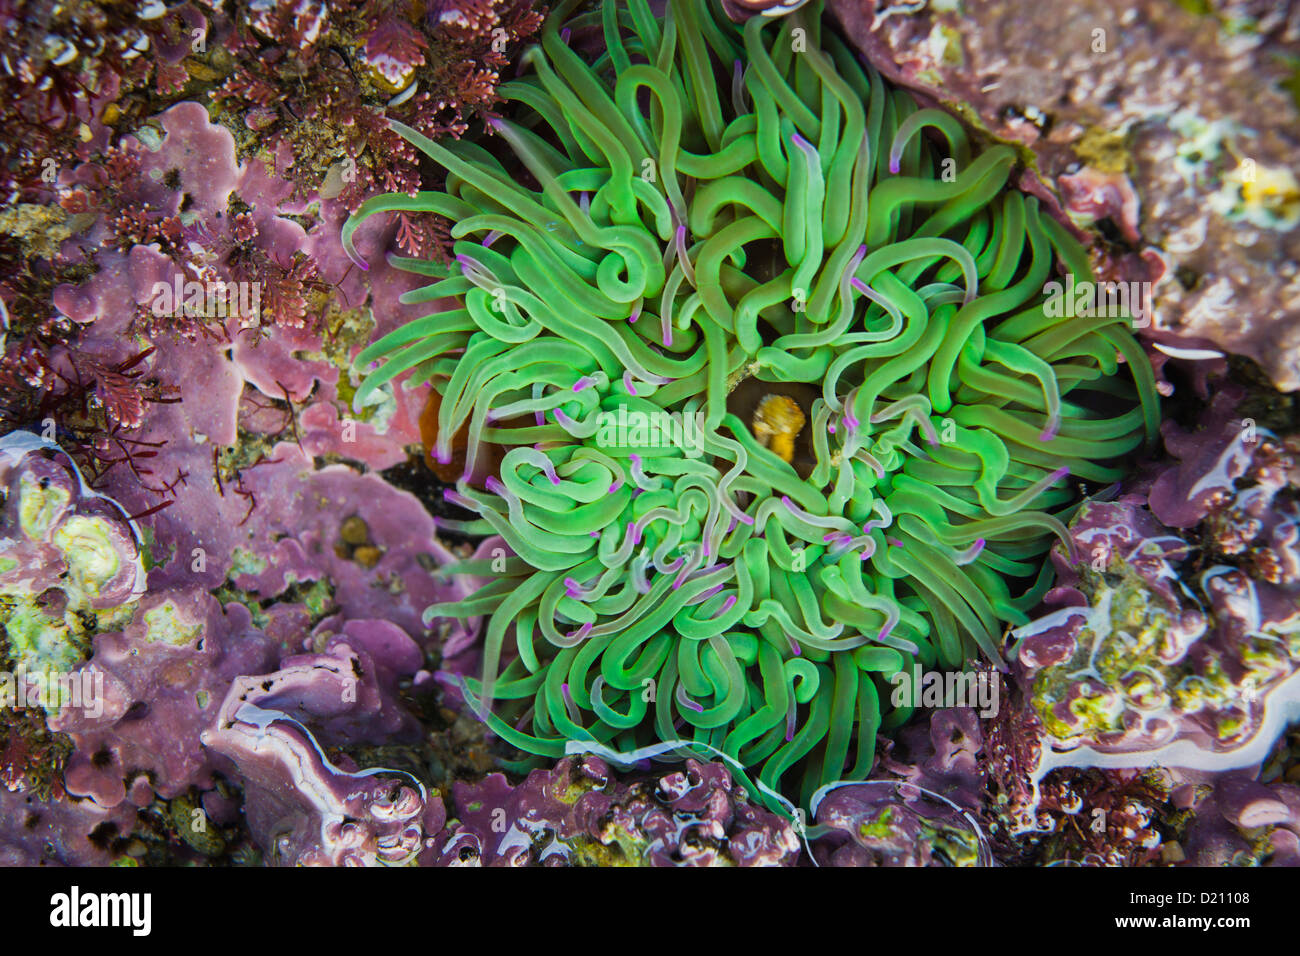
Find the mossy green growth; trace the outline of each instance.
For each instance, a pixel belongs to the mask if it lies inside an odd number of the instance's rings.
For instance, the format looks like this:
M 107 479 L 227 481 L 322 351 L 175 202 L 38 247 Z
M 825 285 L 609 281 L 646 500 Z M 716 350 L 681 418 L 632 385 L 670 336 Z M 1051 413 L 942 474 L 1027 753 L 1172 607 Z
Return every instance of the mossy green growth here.
M 876 820 L 862 823 L 859 828 L 859 832 L 864 839 L 886 839 L 893 833 L 893 816 L 894 812 L 892 807 L 886 807 Z
M 250 550 L 240 547 L 232 548 L 229 576 L 233 577 L 243 575 L 256 576 L 264 572 L 269 565 L 268 561 Z
M 943 64 L 950 66 L 961 66 L 965 59 L 960 31 L 942 24 L 937 24 L 934 28 L 944 45 L 941 60 Z
M 644 849 L 637 841 L 620 828 L 622 839 L 616 838 L 612 844 L 607 845 L 585 838 L 572 841 L 569 845 L 572 851 L 571 861 L 575 866 L 594 867 L 624 867 L 629 868 L 650 865 L 639 851 Z
M 136 601 L 132 599 L 119 606 L 97 609 L 92 606 L 104 586 L 120 572 L 120 559 L 102 519 L 76 516 L 64 520 L 50 536 L 50 522 L 61 510 L 67 494 L 48 494 L 35 483 L 24 483 L 21 520 L 26 533 L 49 536 L 67 564 L 68 573 L 62 580 L 63 605 L 42 599 L 24 582 L 0 588 L 0 630 L 4 637 L 3 654 L 14 668 L 22 667 L 30 672 L 65 672 L 75 669 L 90 655 L 94 634 L 124 626 L 131 619 Z
M 1168 608 L 1152 596 L 1144 581 L 1122 562 L 1114 559 L 1104 575 L 1085 570 L 1085 590 L 1092 592 L 1092 611 L 1078 637 L 1075 653 L 1065 663 L 1045 669 L 1035 677 L 1032 702 L 1046 729 L 1060 740 L 1122 730 L 1121 719 L 1127 707 L 1149 710 L 1171 706 L 1171 690 L 1178 681 L 1177 666 L 1153 665 L 1174 621 Z M 1053 709 L 1073 691 L 1079 692 L 1070 705 L 1071 722 L 1064 719 Z
M 1110 130 L 1091 126 L 1073 146 L 1075 152 L 1085 164 L 1105 173 L 1125 173 L 1131 164 L 1128 134 L 1124 131 Z
M 922 832 L 934 852 L 947 858 L 950 864 L 957 867 L 972 867 L 978 865 L 980 852 L 978 838 L 973 830 L 945 824 L 935 825 L 928 821 L 922 821 Z
M 333 591 L 328 581 L 321 579 L 308 584 L 304 583 L 305 590 L 302 590 L 300 598 L 310 613 L 313 620 L 321 619 L 334 608 Z M 296 583 L 290 580 L 290 584 Z
M 615 867 L 649 867 L 653 865 L 650 842 L 644 833 L 639 833 L 616 823 L 611 823 L 600 832 L 597 840 L 584 835 L 564 842 L 571 852 L 570 862 L 578 866 Z M 725 844 L 709 839 L 711 843 L 724 852 L 716 853 L 712 865 L 716 867 L 732 867 L 736 864 L 725 851 Z
M 19 600 L 7 606 L 0 604 L 0 620 L 8 640 L 8 653 L 14 664 L 30 671 L 69 671 L 78 666 L 84 657 L 89 641 L 84 629 L 72 628 L 65 617 L 53 617 L 32 600 Z
M 1300 110 L 1300 57 L 1285 57 L 1284 61 L 1287 65 L 1289 71 L 1285 78 L 1280 82 L 1280 86 L 1290 97 L 1298 110 Z
M 274 599 L 261 600 L 257 596 L 238 586 L 233 579 L 241 573 L 259 573 L 256 569 L 262 559 L 251 552 L 242 551 L 243 557 L 236 560 L 231 569 L 226 584 L 212 593 L 221 604 L 239 603 L 250 612 L 254 628 L 264 629 L 271 620 L 266 609 L 274 605 L 304 604 L 310 616 L 310 623 L 313 627 L 336 609 L 332 583 L 326 579 L 305 582 L 301 582 L 292 574 L 286 575 L 286 589 Z

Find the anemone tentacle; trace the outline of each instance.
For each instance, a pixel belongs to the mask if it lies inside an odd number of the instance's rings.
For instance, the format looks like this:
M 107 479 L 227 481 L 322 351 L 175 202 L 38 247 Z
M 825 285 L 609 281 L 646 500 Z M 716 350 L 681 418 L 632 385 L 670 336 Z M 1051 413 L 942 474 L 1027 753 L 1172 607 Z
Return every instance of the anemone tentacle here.
M 403 259 L 394 264 L 437 280 L 407 301 L 458 297 L 460 305 L 392 332 L 361 353 L 358 405 L 406 371 L 439 393 L 437 457 L 450 462 L 456 435 L 468 442 L 466 472 L 448 497 L 478 515 L 464 530 L 500 534 L 515 556 L 498 579 L 469 600 L 429 608 L 428 618 L 488 615 L 482 677 L 467 682 L 467 698 L 500 737 L 529 754 L 554 759 L 574 740 L 630 750 L 668 741 L 723 751 L 769 787 L 806 799 L 821 784 L 870 772 L 878 730 L 906 721 L 909 709 L 890 705 L 890 677 L 913 666 L 957 668 L 979 655 L 998 666 L 1004 624 L 1021 624 L 1041 593 L 1040 562 L 1079 500 L 1072 479 L 1114 480 L 1120 459 L 1152 438 L 1159 412 L 1152 377 L 1123 320 L 1055 318 L 1043 287 L 1061 270 L 1089 280 L 1086 254 L 1035 200 L 1007 187 L 1017 160 L 1010 147 L 975 148 L 958 122 L 890 87 L 820 26 L 820 5 L 736 27 L 699 0 L 672 0 L 660 19 L 645 0 L 620 0 L 577 16 L 571 0 L 551 15 L 521 77 L 500 87 L 512 108 L 491 127 L 517 161 L 511 168 L 477 145 L 436 143 L 408 128 L 393 127 L 446 171 L 446 191 L 371 200 L 344 227 L 345 248 L 366 216 L 400 208 L 453 216 L 456 261 L 446 270 Z M 565 40 L 599 29 L 608 53 L 589 62 Z M 499 460 L 486 482 L 474 470 Z M 443 573 L 483 573 L 479 563 Z

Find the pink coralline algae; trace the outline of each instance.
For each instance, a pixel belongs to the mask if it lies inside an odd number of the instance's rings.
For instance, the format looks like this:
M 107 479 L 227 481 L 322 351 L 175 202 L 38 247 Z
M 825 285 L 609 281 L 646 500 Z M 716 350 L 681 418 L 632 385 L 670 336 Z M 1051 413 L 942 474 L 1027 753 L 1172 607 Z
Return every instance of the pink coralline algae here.
M 1195 803 L 1196 816 L 1189 829 L 1186 847 L 1188 863 L 1198 866 L 1255 865 L 1265 861 L 1274 866 L 1300 866 L 1300 787 L 1288 783 L 1264 784 L 1245 774 L 1223 774 L 1210 785 L 1189 784 L 1186 789 L 1205 791 Z
M 1152 0 L 1134 6 L 1125 30 L 1105 3 L 1077 0 L 1073 15 L 991 1 L 921 4 L 834 0 L 828 6 L 875 68 L 1022 150 L 1018 184 L 1090 246 L 1099 278 L 1152 283 L 1154 325 L 1143 329 L 1168 407 L 1161 451 L 1116 488 L 1094 489 L 1052 557 L 1055 585 L 1007 641 L 1000 710 L 990 718 L 964 707 L 919 708 L 910 723 L 881 736 L 867 781 L 827 786 L 804 813 L 768 792 L 749 792 L 727 763 L 665 754 L 627 766 L 598 748 L 516 773 L 518 755 L 464 707 L 462 679 L 481 670 L 482 620 L 427 617 L 427 607 L 468 599 L 507 550 L 501 537 L 470 538 L 425 459 L 420 423 L 430 386 L 390 383 L 356 409 L 360 348 L 433 309 L 402 300 L 427 279 L 392 266 L 395 255 L 446 261 L 454 223 L 432 214 L 393 213 L 368 220 L 353 237 L 370 270 L 360 271 L 339 240 L 346 217 L 374 194 L 440 188 L 437 176 L 388 124 L 393 119 L 436 139 L 476 139 L 480 120 L 493 121 L 545 10 L 530 0 L 281 0 L 55 4 L 0 0 L 0 443 L 0 865 L 759 866 L 1300 865 L 1300 439 L 1294 405 L 1220 350 L 1253 357 L 1281 388 L 1299 384 L 1295 105 L 1277 80 L 1297 25 L 1264 5 L 1215 0 L 1204 17 Z M 789 13 L 800 0 L 725 0 L 732 19 Z M 599 26 L 563 41 L 601 57 Z M 1154 49 L 1162 84 L 1135 73 Z
M 270 640 L 252 628 L 248 609 L 236 604 L 224 609 L 211 595 L 197 589 L 152 593 L 141 601 L 131 622 L 121 631 L 96 636 L 94 653 L 82 670 L 102 681 L 102 692 L 94 708 L 69 709 L 48 721 L 53 730 L 69 734 L 76 746 L 65 776 L 68 792 L 110 809 L 121 802 L 138 775 L 146 776 L 150 787 L 163 798 L 171 798 L 195 786 L 211 786 L 211 760 L 200 741 L 200 734 L 216 714 L 227 686 L 239 675 L 260 670 L 270 662 Z
M 22 422 L 47 437 L 16 430 L 3 438 L 5 548 L 0 556 L 5 667 L 54 670 L 96 691 L 88 707 L 6 712 L 0 730 L 6 820 L 28 821 L 0 834 L 5 860 L 101 863 L 224 853 L 218 833 L 234 839 L 233 861 L 394 862 L 409 853 L 394 851 L 387 781 L 354 766 L 346 753 L 317 750 L 316 738 L 293 723 L 310 715 L 322 747 L 421 741 L 416 719 L 396 702 L 396 684 L 428 683 L 426 650 L 436 635 L 464 646 L 473 636 L 453 628 L 431 631 L 422 612 L 431 603 L 464 596 L 460 581 L 436 580 L 430 572 L 452 560 L 434 520 L 411 493 L 380 477 L 384 469 L 407 467 L 407 446 L 418 442 L 419 391 L 394 390 L 382 406 L 354 415 L 347 400 L 354 383 L 347 365 L 375 328 L 410 319 L 417 311 L 398 302 L 412 279 L 381 264 L 362 281 L 337 243 L 345 213 L 337 199 L 304 204 L 256 158 L 240 164 L 232 136 L 197 103 L 180 103 L 100 157 L 60 172 L 60 189 L 77 231 L 41 281 L 0 287 L 7 333 L 0 374 L 7 427 Z M 279 748 L 272 757 L 231 728 L 208 744 L 223 702 L 254 675 L 281 673 L 283 719 L 259 724 Z M 261 283 L 261 316 L 154 308 L 164 286 Z M 311 815 L 310 832 L 361 812 L 351 782 L 372 788 L 362 802 L 384 819 L 374 846 L 355 842 L 346 826 L 325 849 L 305 836 L 298 850 L 274 827 L 292 812 Z M 305 671 L 358 670 L 357 699 L 330 708 L 321 699 L 339 688 L 295 684 Z M 280 757 L 302 766 L 319 759 L 307 788 L 335 785 L 335 798 L 290 794 L 298 782 L 274 778 Z M 377 223 L 362 244 L 387 247 L 400 223 Z M 37 326 L 27 309 L 38 293 L 56 320 Z
M 830 790 L 815 808 L 815 821 L 822 832 L 812 843 L 812 856 L 818 864 L 833 866 L 961 866 L 992 865 L 993 859 L 985 831 L 988 822 L 981 819 L 986 803 L 985 771 L 980 760 L 984 744 L 981 724 L 974 711 L 963 707 L 935 711 L 928 720 L 907 728 L 895 746 L 886 746 L 878 772 L 865 783 L 844 785 Z
M 30 794 L 0 787 L 0 866 L 106 866 L 120 856 L 123 837 L 130 833 L 135 824 L 135 807 L 125 803 L 113 811 L 106 811 L 93 804 L 63 798 L 39 800 Z
M 442 826 L 442 807 L 416 778 L 399 771 L 347 769 L 330 760 L 304 721 L 325 729 L 331 739 L 389 738 L 413 731 L 413 721 L 392 698 L 392 666 L 414 668 L 422 658 L 417 648 L 400 630 L 382 622 L 352 622 L 347 634 L 330 641 L 322 653 L 290 657 L 274 674 L 236 679 L 202 739 L 206 747 L 232 761 L 245 787 L 247 824 L 270 863 L 280 865 L 402 865 L 413 862 L 424 846 L 426 828 L 436 833 Z M 367 646 L 386 663 L 377 665 Z
M 367 295 L 336 244 L 340 219 L 375 192 L 421 188 L 415 154 L 386 124 L 393 117 L 434 136 L 459 136 L 469 118 L 493 105 L 504 66 L 541 22 L 528 0 L 487 0 L 409 10 L 388 2 L 212 4 L 75 5 L 59 8 L 21 1 L 0 6 L 0 80 L 6 93 L 0 111 L 6 130 L 0 180 L 8 205 L 0 210 L 0 315 L 5 333 L 0 361 L 0 422 L 10 429 L 55 421 L 69 452 L 95 476 L 111 468 L 129 469 L 160 505 L 185 471 L 162 474 L 151 463 L 159 447 L 138 436 L 152 404 L 183 400 L 170 337 L 223 339 L 241 353 L 270 330 L 340 332 Z M 390 224 L 405 252 L 422 256 L 445 248 L 448 224 L 436 218 L 402 214 Z M 321 336 L 284 334 L 267 351 L 289 355 L 319 348 Z M 288 360 L 279 375 L 295 401 L 307 397 L 300 376 L 312 363 Z M 399 93 L 383 78 L 410 74 Z M 262 379 L 257 386 L 279 399 L 277 383 Z M 368 330 L 352 328 L 359 348 Z

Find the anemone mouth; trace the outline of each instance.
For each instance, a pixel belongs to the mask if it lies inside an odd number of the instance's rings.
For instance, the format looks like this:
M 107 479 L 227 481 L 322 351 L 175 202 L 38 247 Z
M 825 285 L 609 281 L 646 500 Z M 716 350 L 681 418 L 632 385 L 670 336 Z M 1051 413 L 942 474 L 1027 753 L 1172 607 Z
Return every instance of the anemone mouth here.
M 429 616 L 487 617 L 482 679 L 467 682 L 467 698 L 498 735 L 527 753 L 553 759 L 584 745 L 627 752 L 651 745 L 724 754 L 770 789 L 808 798 L 821 785 L 870 773 L 877 731 L 906 721 L 912 708 L 891 703 L 890 678 L 913 667 L 957 668 L 978 655 L 997 665 L 1003 626 L 1025 623 L 1046 587 L 1042 558 L 1078 502 L 1071 478 L 1107 484 L 1124 475 L 1117 462 L 1154 435 L 1159 416 L 1151 369 L 1122 317 L 1059 317 L 1045 290 L 1058 273 L 1091 279 L 1086 253 L 1034 200 L 1007 186 L 1017 160 L 1006 145 L 975 152 L 958 122 L 891 89 L 821 25 L 819 8 L 736 27 L 692 0 L 673 0 L 661 19 L 641 0 L 581 13 L 562 3 L 524 59 L 531 72 L 500 87 L 512 117 L 490 123 L 540 188 L 528 188 L 488 151 L 471 143 L 437 144 L 407 127 L 395 128 L 447 171 L 446 190 L 369 200 L 343 230 L 347 249 L 357 222 L 378 211 L 424 209 L 455 218 L 455 265 L 392 260 L 438 280 L 406 301 L 459 300 L 378 340 L 358 357 L 358 368 L 382 359 L 357 392 L 357 401 L 403 372 L 437 392 L 436 461 L 463 454 L 465 469 L 447 499 L 479 516 L 459 530 L 500 536 L 513 553 L 504 570 L 469 561 L 448 570 L 490 578 L 469 600 L 430 607 Z M 605 50 L 589 64 L 565 39 L 599 29 Z

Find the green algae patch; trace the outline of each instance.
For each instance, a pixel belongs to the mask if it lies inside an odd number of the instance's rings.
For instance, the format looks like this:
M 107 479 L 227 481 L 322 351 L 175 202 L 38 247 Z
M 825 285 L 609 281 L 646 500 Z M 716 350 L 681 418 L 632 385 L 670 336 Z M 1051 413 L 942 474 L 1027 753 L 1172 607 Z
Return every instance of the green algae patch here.
M 234 547 L 231 554 L 231 563 L 229 573 L 229 577 L 242 576 L 257 576 L 264 572 L 269 565 L 268 561 L 250 550 L 240 547 Z
M 85 633 L 74 630 L 63 617 L 53 617 L 33 601 L 19 600 L 0 612 L 0 620 L 8 639 L 8 654 L 15 665 L 24 667 L 29 671 L 47 671 L 65 672 L 76 668 L 84 658 L 83 648 L 88 647 L 89 639 Z
M 145 625 L 145 640 L 151 643 L 163 643 L 178 647 L 187 647 L 195 644 L 203 631 L 202 624 L 189 622 L 180 615 L 175 604 L 168 600 L 145 612 L 143 616 Z

